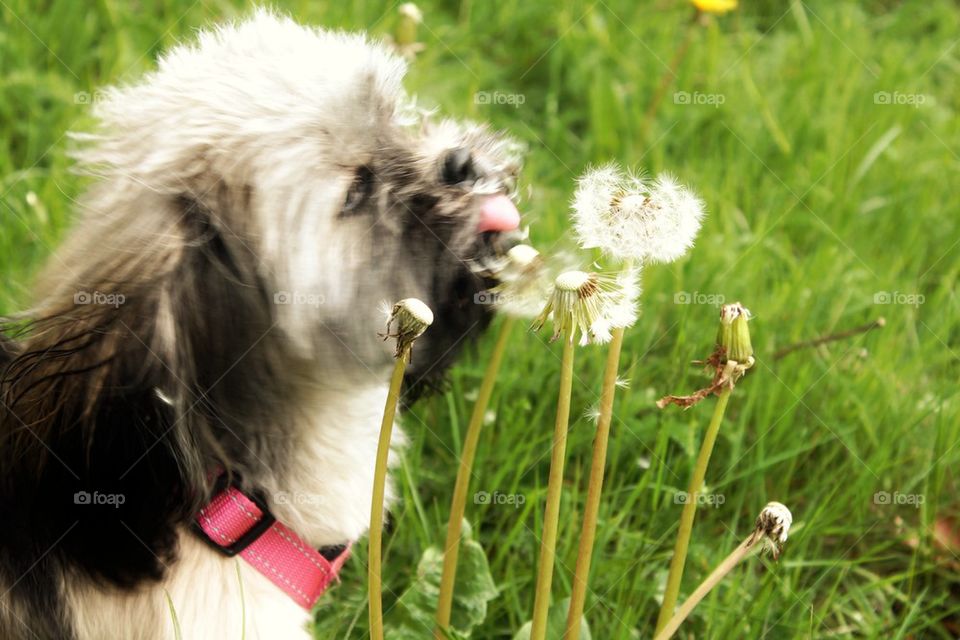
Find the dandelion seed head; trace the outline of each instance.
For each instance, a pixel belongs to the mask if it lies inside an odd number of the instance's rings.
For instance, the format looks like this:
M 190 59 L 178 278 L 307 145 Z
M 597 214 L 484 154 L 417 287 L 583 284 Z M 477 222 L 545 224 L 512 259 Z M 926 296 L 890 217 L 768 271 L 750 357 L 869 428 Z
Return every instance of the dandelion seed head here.
M 515 317 L 526 318 L 534 317 L 539 313 L 550 293 L 552 281 L 547 263 L 534 247 L 524 244 L 520 244 L 511 248 L 506 254 L 502 264 L 493 275 L 501 282 L 491 290 L 493 302 L 499 312 Z
M 671 176 L 664 174 L 651 181 L 642 175 L 627 176 L 616 165 L 607 165 L 589 172 L 579 179 L 572 203 L 573 219 L 579 243 L 585 248 L 599 248 L 612 258 L 625 261 L 672 262 L 685 254 L 692 246 L 700 227 L 704 212 L 703 204 L 697 196 Z

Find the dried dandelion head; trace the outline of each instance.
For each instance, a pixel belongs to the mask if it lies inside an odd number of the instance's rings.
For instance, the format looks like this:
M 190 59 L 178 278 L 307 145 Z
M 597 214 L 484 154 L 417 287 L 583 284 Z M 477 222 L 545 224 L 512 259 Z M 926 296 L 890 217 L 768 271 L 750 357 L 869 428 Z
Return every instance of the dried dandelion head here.
M 599 248 L 615 260 L 664 263 L 674 261 L 684 255 L 692 246 L 699 230 L 704 213 L 703 203 L 695 194 L 668 175 L 661 175 L 651 181 L 641 175 L 628 176 L 616 165 L 610 164 L 587 172 L 578 181 L 572 204 L 573 220 L 579 243 L 583 248 Z
M 784 544 L 787 540 L 792 521 L 792 514 L 786 506 L 778 502 L 771 502 L 766 505 L 757 518 L 754 531 L 751 535 L 752 544 L 762 542 L 765 549 L 770 551 L 774 559 L 778 559 Z
M 396 338 L 395 358 L 404 358 L 408 360 L 413 344 L 426 330 L 432 324 L 434 317 L 432 311 L 425 303 L 415 298 L 408 298 L 399 301 L 393 305 L 389 315 L 385 332 L 380 336 L 385 340 L 389 338 Z

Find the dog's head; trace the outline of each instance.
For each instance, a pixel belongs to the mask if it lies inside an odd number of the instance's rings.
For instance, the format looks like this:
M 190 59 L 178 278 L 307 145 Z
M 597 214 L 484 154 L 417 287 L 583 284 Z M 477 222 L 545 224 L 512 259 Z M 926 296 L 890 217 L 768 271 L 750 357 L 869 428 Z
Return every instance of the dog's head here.
M 475 303 L 474 294 L 485 286 L 472 266 L 491 245 L 489 235 L 514 229 L 520 221 L 510 200 L 519 168 L 516 144 L 479 125 L 435 118 L 419 114 L 400 86 L 406 63 L 362 36 L 318 31 L 262 11 L 251 20 L 204 34 L 197 45 L 179 47 L 163 58 L 158 70 L 137 86 L 104 93 L 97 111 L 103 125 L 94 146 L 80 155 L 85 164 L 108 179 L 95 194 L 97 210 L 126 210 L 135 197 L 142 215 L 180 219 L 178 232 L 187 243 L 217 241 L 238 269 L 250 271 L 269 295 L 277 325 L 297 348 L 310 347 L 325 367 L 380 369 L 389 362 L 390 349 L 375 340 L 385 321 L 377 307 L 405 297 L 419 297 L 435 311 L 436 324 L 418 344 L 410 375 L 414 380 L 444 368 L 470 331 L 485 325 L 489 309 Z M 139 223 L 148 234 L 164 222 Z

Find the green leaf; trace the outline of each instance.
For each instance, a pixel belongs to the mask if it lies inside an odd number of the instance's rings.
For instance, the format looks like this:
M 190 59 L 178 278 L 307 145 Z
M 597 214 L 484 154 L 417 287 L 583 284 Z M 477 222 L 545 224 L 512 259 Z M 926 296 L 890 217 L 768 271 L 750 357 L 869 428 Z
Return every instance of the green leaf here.
M 464 536 L 461 542 L 451 622 L 451 628 L 447 630 L 447 637 L 451 640 L 462 640 L 468 638 L 474 629 L 486 619 L 488 602 L 497 596 L 498 592 L 489 568 L 486 554 L 480 544 L 469 537 L 469 527 L 464 525 Z M 394 640 L 420 640 L 432 633 L 442 572 L 443 554 L 437 547 L 430 547 L 424 553 L 418 565 L 416 579 L 404 592 L 388 614 L 386 636 Z
M 566 629 L 566 621 L 570 603 L 570 599 L 566 598 L 551 605 L 548 614 L 546 638 L 562 638 Z M 531 631 L 532 622 L 527 621 L 514 636 L 512 640 L 529 640 Z M 591 640 L 591 633 L 586 618 L 582 616 L 580 623 L 580 640 Z

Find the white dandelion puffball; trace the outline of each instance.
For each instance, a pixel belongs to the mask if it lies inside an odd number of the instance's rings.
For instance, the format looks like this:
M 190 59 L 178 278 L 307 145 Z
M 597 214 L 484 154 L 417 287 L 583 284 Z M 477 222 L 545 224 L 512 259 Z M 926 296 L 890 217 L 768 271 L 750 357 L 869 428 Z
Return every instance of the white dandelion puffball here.
M 616 165 L 607 165 L 588 172 L 580 178 L 572 203 L 574 225 L 580 245 L 585 248 L 598 248 L 615 259 L 665 263 L 674 261 L 684 255 L 692 246 L 699 230 L 704 213 L 703 203 L 695 194 L 670 175 L 663 174 L 650 181 L 642 176 L 627 176 Z

